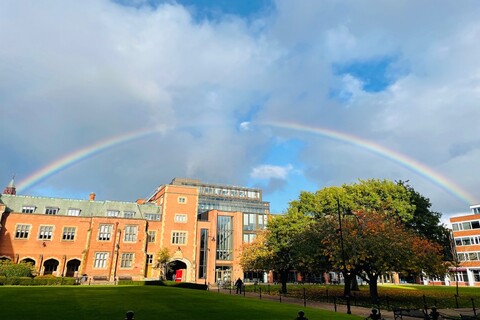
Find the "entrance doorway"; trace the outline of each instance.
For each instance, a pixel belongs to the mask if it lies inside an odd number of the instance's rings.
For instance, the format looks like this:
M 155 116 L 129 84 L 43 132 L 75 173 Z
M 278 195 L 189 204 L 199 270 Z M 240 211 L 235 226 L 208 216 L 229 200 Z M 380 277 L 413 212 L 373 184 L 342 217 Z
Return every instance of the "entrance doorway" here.
M 77 259 L 73 259 L 68 262 L 66 267 L 67 267 L 66 277 L 74 277 L 78 271 L 81 262 Z
M 166 279 L 169 280 L 178 281 L 176 282 L 184 281 L 186 278 L 187 265 L 183 262 L 178 260 L 175 260 L 167 264 L 167 270 Z
M 229 284 L 232 282 L 231 275 L 231 266 L 217 266 L 216 269 L 216 282 L 220 285 L 224 285 Z
M 57 266 L 58 268 L 59 263 L 57 260 L 53 259 L 49 259 L 45 261 L 43 265 L 44 266 L 44 270 L 43 274 L 46 275 L 52 274 L 57 271 Z

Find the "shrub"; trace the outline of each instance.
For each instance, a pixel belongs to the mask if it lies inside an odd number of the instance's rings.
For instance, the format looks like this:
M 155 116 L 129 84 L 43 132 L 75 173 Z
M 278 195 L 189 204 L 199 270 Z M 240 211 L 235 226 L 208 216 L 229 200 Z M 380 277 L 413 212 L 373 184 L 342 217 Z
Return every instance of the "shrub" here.
M 17 264 L 9 260 L 1 260 L 0 263 L 0 276 L 4 276 L 8 278 L 11 277 L 31 277 L 34 269 L 33 270 L 33 265 L 30 263 L 26 263 L 22 262 Z

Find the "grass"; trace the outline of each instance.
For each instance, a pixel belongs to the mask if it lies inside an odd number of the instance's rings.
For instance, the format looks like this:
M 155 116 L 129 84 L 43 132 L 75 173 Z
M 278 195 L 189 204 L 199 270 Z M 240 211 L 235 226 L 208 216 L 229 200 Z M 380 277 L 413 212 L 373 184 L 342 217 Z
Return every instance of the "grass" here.
M 413 285 L 390 285 L 386 284 L 378 286 L 381 309 L 391 309 L 392 306 L 419 309 L 423 308 L 424 303 L 429 307 L 435 305 L 440 308 L 457 308 L 457 301 L 460 308 L 472 308 L 472 298 L 474 305 L 480 309 L 480 287 L 458 287 L 459 298 L 455 299 L 456 291 L 456 286 L 435 286 Z M 304 287 L 307 300 L 324 301 L 332 301 L 335 296 L 340 304 L 345 302 L 340 298 L 343 294 L 343 285 L 294 285 L 292 284 L 288 286 L 289 296 L 293 296 L 299 298 L 303 298 Z M 369 295 L 369 290 L 368 286 L 360 286 L 360 291 L 353 292 L 352 303 L 353 304 L 369 307 L 373 306 Z M 262 294 L 267 294 L 267 292 L 277 295 L 281 286 L 269 285 L 262 285 Z M 247 286 L 248 291 L 259 291 L 259 287 Z
M 32 287 L 4 286 L 0 288 L 0 308 L 2 312 L 2 318 L 11 320 L 24 319 L 35 320 L 54 319 L 83 320 L 123 320 L 127 310 L 135 311 L 135 320 L 153 320 L 174 318 L 178 320 L 188 319 L 229 320 L 253 320 L 257 319 L 268 320 L 295 319 L 299 306 L 269 301 L 252 299 L 241 296 L 219 294 L 215 292 L 178 288 L 154 286 L 92 286 Z M 307 316 L 310 320 L 323 319 L 361 319 L 361 317 L 326 311 L 306 307 L 305 311 Z

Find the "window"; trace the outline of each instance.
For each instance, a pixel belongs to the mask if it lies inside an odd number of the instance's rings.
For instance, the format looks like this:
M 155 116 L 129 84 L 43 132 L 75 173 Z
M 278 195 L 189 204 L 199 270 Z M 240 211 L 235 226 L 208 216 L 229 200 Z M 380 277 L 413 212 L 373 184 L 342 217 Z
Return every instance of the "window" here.
M 59 209 L 60 208 L 54 207 L 46 207 L 45 210 L 45 214 L 52 215 L 56 215 L 58 213 Z
M 51 240 L 52 238 L 53 230 L 53 226 L 40 226 L 38 238 L 40 240 Z
M 70 216 L 80 216 L 80 214 L 81 210 L 79 209 L 73 208 L 69 208 L 67 211 L 67 215 Z
M 453 231 L 458 231 L 459 229 L 459 224 L 457 223 L 453 223 L 455 224 L 452 224 Z
M 480 282 L 480 270 L 472 270 L 475 283 L 476 282 Z
M 134 253 L 123 253 L 121 257 L 121 263 L 120 267 L 123 268 L 132 268 L 133 261 L 134 257 Z
M 174 217 L 175 222 L 180 223 L 186 223 L 187 221 L 187 215 L 185 214 L 175 214 L 175 219 Z
M 124 241 L 129 242 L 135 242 L 137 238 L 137 234 L 138 226 L 134 225 L 127 225 L 125 226 L 124 237 Z
M 99 228 L 99 235 L 98 240 L 103 241 L 109 241 L 111 237 L 112 227 L 112 225 L 100 225 Z
M 462 224 L 463 230 L 469 230 L 471 229 L 471 225 L 470 222 L 465 222 L 463 223 Z
M 208 229 L 201 229 L 200 247 L 199 264 L 199 278 L 204 279 L 206 279 L 208 250 L 209 250 L 208 245 L 209 236 L 208 235 Z
M 178 203 L 185 204 L 187 202 L 187 198 L 185 197 L 178 197 Z
M 22 213 L 34 213 L 36 209 L 36 207 L 34 206 L 23 206 L 22 209 Z
M 108 257 L 108 252 L 96 252 L 95 255 L 94 264 L 94 268 L 106 268 L 106 265 Z
M 243 238 L 244 243 L 250 243 L 255 239 L 256 235 L 257 234 L 245 234 L 244 233 Z
M 148 231 L 147 236 L 147 241 L 150 243 L 154 243 L 156 239 L 156 231 Z
M 124 218 L 134 218 L 135 216 L 135 212 L 133 211 L 124 211 Z
M 186 232 L 172 232 L 172 244 L 179 244 L 183 245 L 186 244 Z
M 147 254 L 146 259 L 146 263 L 149 265 L 153 264 L 153 254 Z
M 146 213 L 145 216 L 145 218 L 146 220 L 157 221 L 161 220 L 161 215 L 159 214 Z
M 64 227 L 63 229 L 62 240 L 74 240 L 75 236 L 76 228 L 74 227 Z
M 27 225 L 21 224 L 16 226 L 15 238 L 18 239 L 27 239 L 29 235 L 30 227 L 30 225 Z
M 107 212 L 106 216 L 109 217 L 118 217 L 119 215 L 119 211 L 117 210 L 107 210 Z
M 472 221 L 471 223 L 472 229 L 479 229 L 480 227 L 480 221 Z
M 228 261 L 233 259 L 233 217 L 229 216 L 217 216 L 217 238 L 216 259 L 221 260 Z

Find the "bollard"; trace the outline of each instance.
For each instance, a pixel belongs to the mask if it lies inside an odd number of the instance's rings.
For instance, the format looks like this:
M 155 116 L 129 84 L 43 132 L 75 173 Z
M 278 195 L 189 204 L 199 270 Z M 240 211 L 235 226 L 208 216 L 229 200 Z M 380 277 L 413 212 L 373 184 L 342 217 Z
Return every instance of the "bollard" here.
M 134 320 L 134 312 L 132 311 L 127 311 L 126 314 L 125 320 Z
M 306 292 L 304 287 L 303 289 L 303 293 L 304 307 L 306 307 Z
M 262 298 L 262 290 L 260 286 L 259 291 L 259 297 L 261 301 Z
M 334 307 L 334 311 L 337 312 L 336 295 L 335 297 L 334 295 L 333 299 Z
M 267 284 L 268 295 L 270 295 L 270 286 L 271 285 Z
M 454 297 L 455 295 L 456 307 L 457 308 L 459 308 L 458 299 L 458 295 L 455 294 Z
M 282 301 L 282 293 L 280 289 L 279 294 L 279 300 L 281 304 Z
M 230 285 L 229 288 L 229 293 L 231 296 L 232 292 L 232 285 Z
M 241 288 L 241 291 L 243 288 L 243 294 L 245 298 L 246 292 L 245 288 L 246 288 L 245 284 L 243 284 Z
M 329 301 L 329 292 L 327 288 L 326 290 L 326 298 L 327 304 Z
M 474 300 L 475 299 L 471 298 L 473 313 L 474 313 L 474 317 L 478 316 L 477 315 L 476 309 L 475 306 Z

